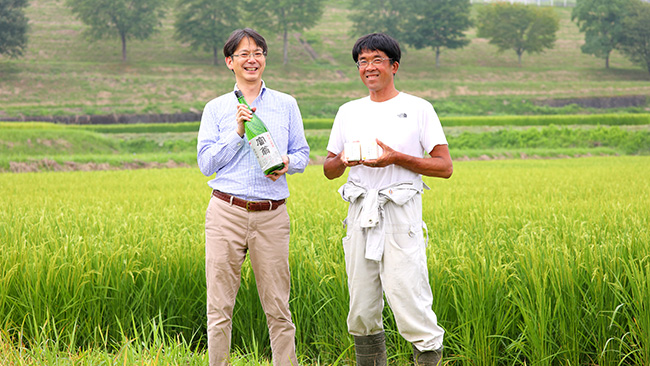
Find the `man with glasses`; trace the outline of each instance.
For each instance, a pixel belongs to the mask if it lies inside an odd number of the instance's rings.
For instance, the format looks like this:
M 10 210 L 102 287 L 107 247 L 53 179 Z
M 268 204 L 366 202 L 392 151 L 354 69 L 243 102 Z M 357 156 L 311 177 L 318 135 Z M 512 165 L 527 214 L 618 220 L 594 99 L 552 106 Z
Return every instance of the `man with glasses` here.
M 422 181 L 422 175 L 449 179 L 453 170 L 446 139 L 439 120 L 431 104 L 423 99 L 398 91 L 395 86 L 394 79 L 400 65 L 401 50 L 397 41 L 384 34 L 374 33 L 359 38 L 353 48 L 352 54 L 362 81 L 368 89 L 369 96 L 343 104 L 336 115 L 327 148 L 328 155 L 324 164 L 324 173 L 328 179 L 338 178 L 350 167 L 347 182 L 338 190 L 343 199 L 350 203 L 346 222 L 347 234 L 343 241 L 350 298 L 350 307 L 347 321 L 349 331 L 355 338 L 357 365 L 386 365 L 386 351 L 382 315 L 384 294 L 394 314 L 399 333 L 413 345 L 415 365 L 437 365 L 441 363 L 444 331 L 437 323 L 436 315 L 432 310 L 432 293 L 429 283 L 426 252 L 427 240 L 423 239 L 426 226 L 422 220 L 422 192 L 427 188 Z
M 301 115 L 295 99 L 289 95 L 267 88 L 262 78 L 266 63 L 267 47 L 265 39 L 254 30 L 247 28 L 233 31 L 223 48 L 226 66 L 234 73 L 236 83 L 234 89 L 241 91 L 248 104 L 265 123 L 283 157 L 284 168 L 265 176 L 245 138 L 244 124 L 251 119 L 252 113 L 245 105 L 239 103 L 233 91 L 207 102 L 203 112 L 198 137 L 197 158 L 200 171 L 207 176 L 217 175 L 207 183 L 213 191 L 205 217 L 208 353 L 211 366 L 228 365 L 231 340 L 233 307 L 240 284 L 241 267 L 248 253 L 256 281 L 260 300 L 267 319 L 274 365 L 298 365 L 295 350 L 295 329 L 289 308 L 290 278 L 288 257 L 290 234 L 290 224 L 285 201 L 290 196 L 285 175 L 303 172 L 309 160 L 309 148 L 305 138 Z

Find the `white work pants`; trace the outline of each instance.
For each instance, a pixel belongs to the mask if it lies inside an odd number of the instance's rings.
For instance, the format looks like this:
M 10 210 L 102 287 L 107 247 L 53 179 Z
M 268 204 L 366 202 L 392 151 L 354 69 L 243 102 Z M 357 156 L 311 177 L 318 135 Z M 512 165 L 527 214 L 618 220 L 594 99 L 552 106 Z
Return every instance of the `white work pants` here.
M 378 261 L 365 259 L 365 243 L 366 235 L 360 225 L 358 218 L 362 205 L 362 197 L 350 204 L 347 221 L 347 236 L 343 239 L 350 296 L 350 311 L 348 317 L 348 325 L 349 333 L 356 336 L 374 335 L 382 331 L 383 292 L 394 314 L 399 333 L 408 341 L 414 344 L 421 351 L 434 350 L 442 348 L 444 331 L 437 323 L 437 318 L 432 309 L 432 294 L 429 282 L 422 222 L 421 195 L 417 194 L 403 206 L 399 206 L 392 202 L 387 202 L 384 206 L 385 247 L 382 259 Z

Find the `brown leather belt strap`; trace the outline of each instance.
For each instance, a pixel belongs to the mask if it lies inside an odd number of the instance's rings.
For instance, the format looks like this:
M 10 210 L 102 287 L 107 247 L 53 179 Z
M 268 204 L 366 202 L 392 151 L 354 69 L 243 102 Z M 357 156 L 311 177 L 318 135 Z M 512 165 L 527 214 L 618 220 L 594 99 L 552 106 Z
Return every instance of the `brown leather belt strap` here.
M 256 201 L 249 201 L 241 199 L 226 193 L 221 192 L 217 190 L 213 190 L 213 196 L 214 196 L 233 205 L 241 207 L 249 211 L 269 211 L 274 210 L 285 203 L 286 199 L 278 200 Z

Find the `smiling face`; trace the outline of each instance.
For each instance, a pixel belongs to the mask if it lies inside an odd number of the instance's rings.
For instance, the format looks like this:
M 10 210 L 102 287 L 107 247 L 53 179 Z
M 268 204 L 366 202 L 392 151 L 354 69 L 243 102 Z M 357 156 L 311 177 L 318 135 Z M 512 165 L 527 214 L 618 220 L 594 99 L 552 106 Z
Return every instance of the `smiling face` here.
M 399 62 L 392 62 L 384 52 L 379 50 L 364 50 L 358 55 L 358 61 L 366 61 L 368 65 L 359 67 L 359 74 L 362 81 L 367 87 L 370 93 L 371 99 L 375 101 L 381 101 L 389 99 L 396 95 L 397 91 L 394 85 L 394 76 L 399 67 Z M 376 65 L 373 60 L 384 59 Z
M 225 58 L 226 66 L 233 71 L 238 85 L 248 84 L 251 85 L 260 83 L 261 81 L 266 62 L 266 56 L 257 57 L 253 57 L 254 54 L 263 52 L 263 49 L 257 45 L 253 38 L 245 37 L 240 42 L 232 56 Z M 241 54 L 246 54 L 250 57 L 242 57 Z

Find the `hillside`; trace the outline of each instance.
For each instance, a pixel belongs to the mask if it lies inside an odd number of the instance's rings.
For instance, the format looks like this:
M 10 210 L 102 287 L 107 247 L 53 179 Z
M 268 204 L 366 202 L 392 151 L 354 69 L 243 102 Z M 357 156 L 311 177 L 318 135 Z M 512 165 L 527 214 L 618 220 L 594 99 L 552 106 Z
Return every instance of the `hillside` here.
M 90 43 L 82 38 L 83 24 L 74 18 L 62 0 L 31 0 L 27 12 L 31 28 L 27 54 L 21 59 L 0 58 L 0 118 L 23 115 L 69 115 L 80 114 L 200 112 L 208 100 L 232 88 L 232 74 L 224 65 L 212 66 L 210 53 L 200 50 L 194 51 L 173 39 L 172 17 L 169 13 L 160 32 L 147 41 L 129 41 L 128 46 L 128 62 L 121 63 L 119 40 L 113 39 Z M 650 95 L 650 74 L 616 53 L 611 57 L 611 69 L 604 69 L 604 61 L 579 52 L 584 37 L 570 20 L 570 8 L 555 8 L 562 19 L 555 48 L 538 55 L 524 55 L 523 66 L 519 67 L 514 52 L 498 53 L 486 40 L 476 38 L 473 28 L 468 34 L 472 44 L 460 50 L 443 50 L 440 68 L 435 68 L 433 50 L 406 49 L 397 79 L 398 88 L 431 100 L 441 115 L 467 115 L 555 113 L 551 110 L 531 106 L 530 101 L 547 98 L 601 97 L 636 95 Z M 304 116 L 332 118 L 341 103 L 366 94 L 350 57 L 350 49 L 356 37 L 350 36 L 347 1 L 330 1 L 319 25 L 301 34 L 293 34 L 290 39 L 290 63 L 282 66 L 282 44 L 279 36 L 268 35 L 270 50 L 265 78 L 267 85 L 288 92 L 297 98 Z M 562 113 L 585 111 L 565 108 Z

